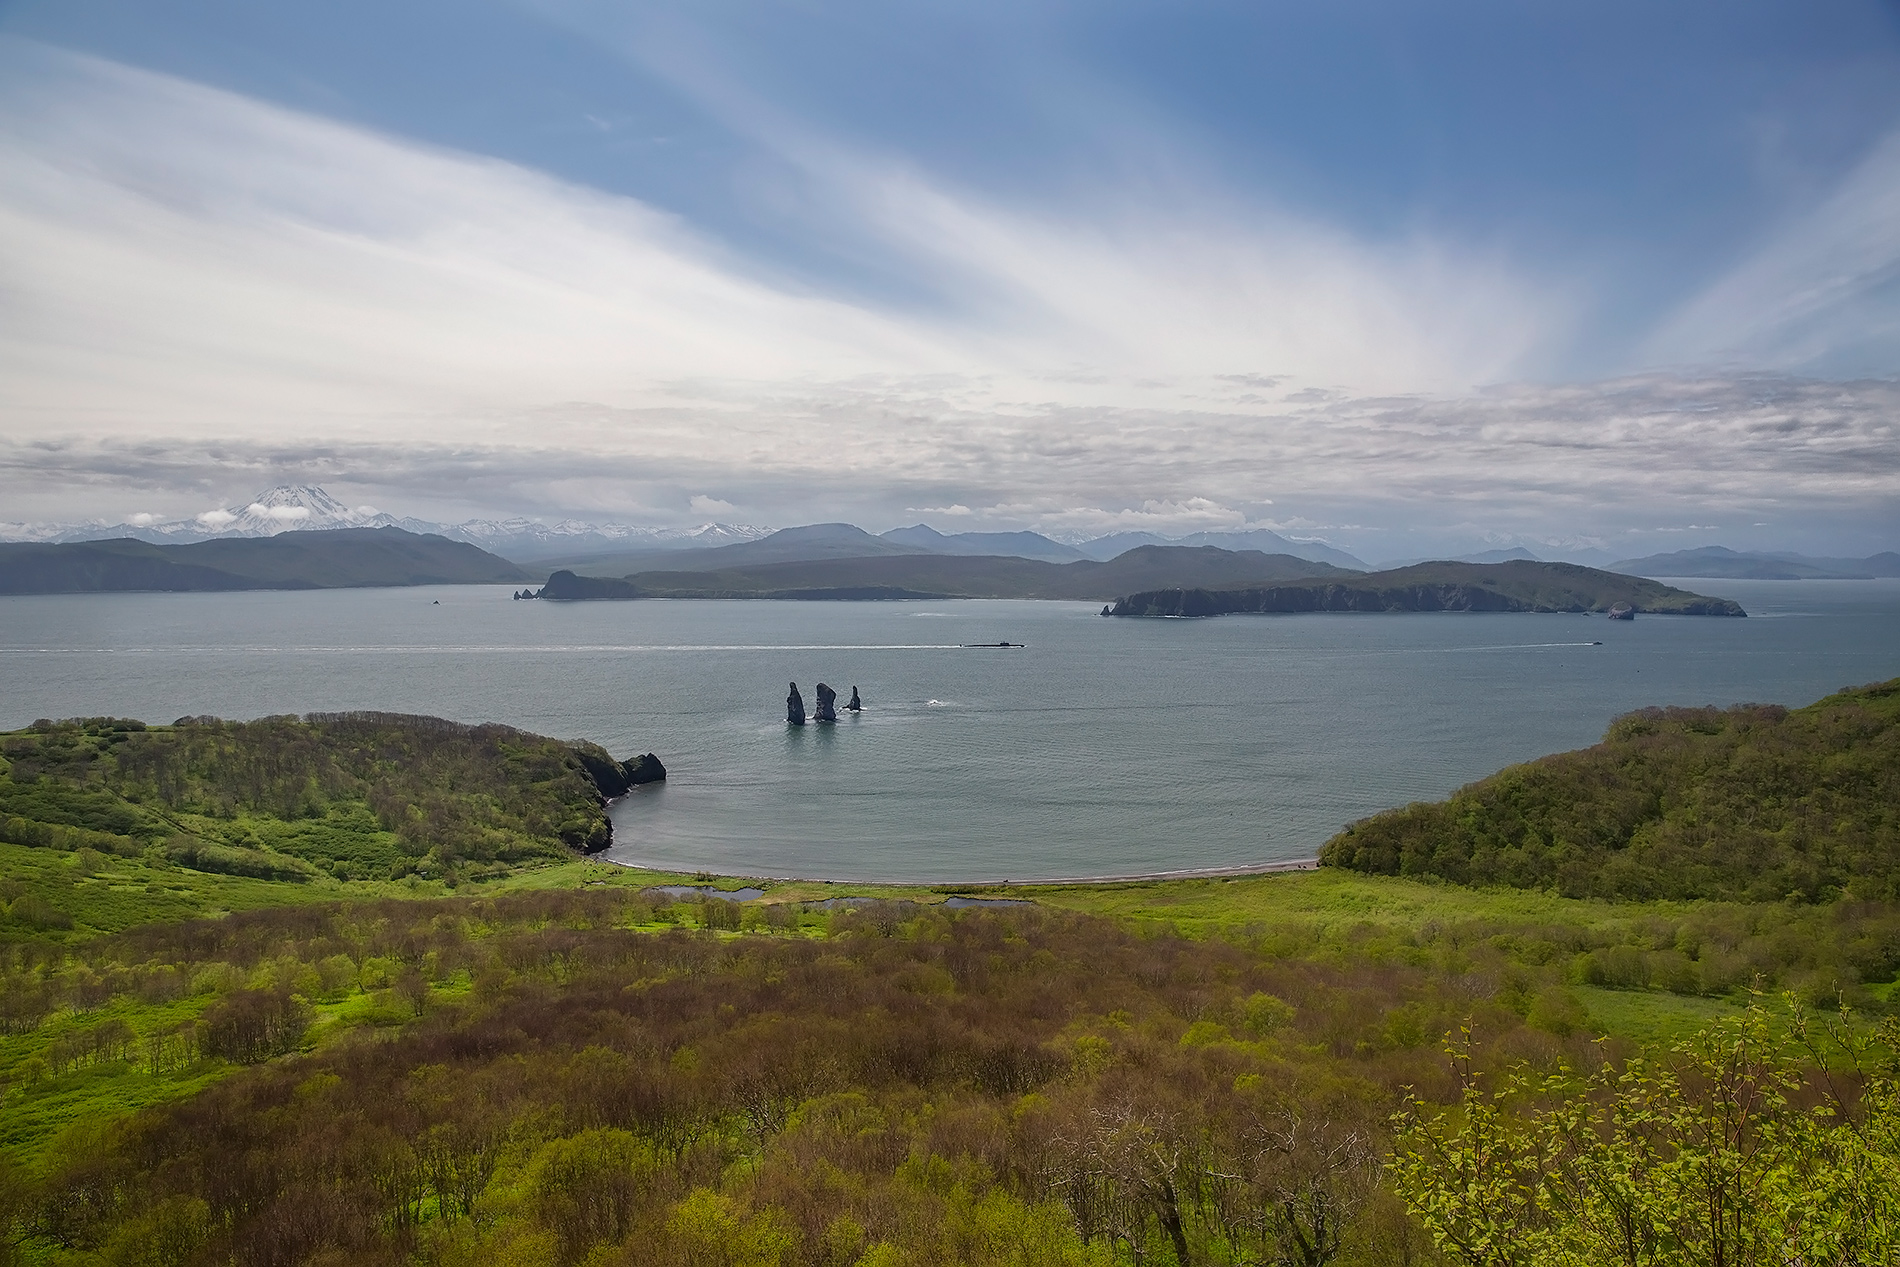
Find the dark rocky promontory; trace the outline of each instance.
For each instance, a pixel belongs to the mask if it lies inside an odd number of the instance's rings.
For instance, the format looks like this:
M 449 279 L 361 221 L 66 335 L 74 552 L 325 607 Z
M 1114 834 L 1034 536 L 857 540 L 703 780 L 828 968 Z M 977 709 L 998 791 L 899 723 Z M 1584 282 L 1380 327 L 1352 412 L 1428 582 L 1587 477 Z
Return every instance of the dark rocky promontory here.
M 836 691 L 820 681 L 816 686 L 816 700 L 815 721 L 824 723 L 837 721 L 835 707 Z
M 787 702 L 787 722 L 791 725 L 802 726 L 806 724 L 806 715 L 803 699 L 794 681 L 790 686 Z
M 583 766 L 604 799 L 618 798 L 636 786 L 665 780 L 668 772 L 655 753 L 642 754 L 623 762 L 615 760 L 605 749 L 593 744 L 581 742 L 571 745 Z

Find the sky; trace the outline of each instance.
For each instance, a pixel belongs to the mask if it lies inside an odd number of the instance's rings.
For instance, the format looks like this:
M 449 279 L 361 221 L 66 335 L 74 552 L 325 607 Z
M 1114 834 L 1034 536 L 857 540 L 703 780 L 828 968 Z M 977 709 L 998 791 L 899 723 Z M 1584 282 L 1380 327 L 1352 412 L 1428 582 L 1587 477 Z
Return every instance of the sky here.
M 925 520 L 946 531 L 1031 528 L 1062 537 L 1269 527 L 1381 559 L 1509 545 L 1622 557 L 1709 543 L 1853 555 L 1900 544 L 1900 3 L 1834 1 L 1538 4 L 1487 2 L 944 2 L 449 0 L 0 0 L 0 522 L 187 516 L 290 482 L 423 519 L 518 514 L 657 524 L 853 521 L 876 530 Z

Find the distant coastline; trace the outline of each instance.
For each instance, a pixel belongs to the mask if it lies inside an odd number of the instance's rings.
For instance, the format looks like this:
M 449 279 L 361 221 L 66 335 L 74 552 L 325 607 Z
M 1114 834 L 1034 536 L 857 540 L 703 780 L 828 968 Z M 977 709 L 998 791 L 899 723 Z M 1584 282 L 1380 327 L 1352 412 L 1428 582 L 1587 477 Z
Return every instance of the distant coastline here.
M 1488 564 L 1434 562 L 1378 573 L 1357 573 L 1287 556 L 1201 547 L 1144 546 L 1106 563 L 1076 562 L 1060 564 L 1001 557 L 896 556 L 797 561 L 709 572 L 648 572 L 617 578 L 581 576 L 563 569 L 551 575 L 538 597 L 558 601 L 633 601 L 662 598 L 851 601 L 970 598 L 1079 600 L 1109 604 L 1108 615 L 1199 617 L 1246 612 L 1404 612 L 1431 611 L 1559 612 L 1605 611 L 1620 602 L 1647 613 L 1746 616 L 1739 604 L 1636 577 L 1569 564 L 1517 560 Z
M 533 578 L 514 564 L 467 543 L 390 527 L 291 531 L 268 537 L 221 539 L 181 545 L 158 545 L 128 538 L 72 543 L 0 543 L 0 595 L 124 592 L 216 592 L 517 583 Z
M 1570 565 L 1514 561 L 1496 564 L 1426 564 L 1344 581 L 1221 590 L 1169 589 L 1134 594 L 1119 600 L 1108 614 L 1125 617 L 1202 618 L 1232 614 L 1459 612 L 1583 613 L 1619 612 L 1730 617 L 1746 617 L 1746 611 L 1732 600 L 1703 596 L 1654 581 Z

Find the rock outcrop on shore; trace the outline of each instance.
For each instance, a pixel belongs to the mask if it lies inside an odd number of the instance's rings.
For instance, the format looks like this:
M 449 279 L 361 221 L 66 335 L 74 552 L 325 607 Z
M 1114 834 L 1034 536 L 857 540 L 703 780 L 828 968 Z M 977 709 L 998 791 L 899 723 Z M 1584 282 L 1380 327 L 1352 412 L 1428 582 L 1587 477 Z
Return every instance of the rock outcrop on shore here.
M 603 801 L 625 795 L 632 787 L 665 780 L 668 774 L 661 760 L 653 753 L 642 754 L 623 762 L 615 759 L 603 748 L 591 743 L 580 742 L 571 745 L 582 766 L 600 793 Z
M 790 686 L 787 702 L 787 722 L 791 725 L 802 726 L 806 724 L 806 714 L 803 699 L 794 681 Z
M 836 691 L 820 681 L 816 686 L 816 699 L 815 722 L 837 722 L 835 707 Z

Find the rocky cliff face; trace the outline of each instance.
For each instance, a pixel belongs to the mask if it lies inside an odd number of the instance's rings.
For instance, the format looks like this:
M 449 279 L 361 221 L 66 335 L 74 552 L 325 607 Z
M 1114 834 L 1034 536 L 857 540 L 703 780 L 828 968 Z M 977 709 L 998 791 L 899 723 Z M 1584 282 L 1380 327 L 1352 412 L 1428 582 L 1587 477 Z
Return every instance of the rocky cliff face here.
M 643 754 L 622 762 L 615 759 L 603 748 L 591 743 L 579 742 L 570 745 L 604 800 L 622 796 L 634 786 L 666 780 L 666 769 L 654 753 Z

